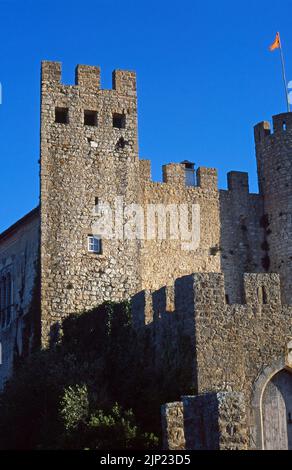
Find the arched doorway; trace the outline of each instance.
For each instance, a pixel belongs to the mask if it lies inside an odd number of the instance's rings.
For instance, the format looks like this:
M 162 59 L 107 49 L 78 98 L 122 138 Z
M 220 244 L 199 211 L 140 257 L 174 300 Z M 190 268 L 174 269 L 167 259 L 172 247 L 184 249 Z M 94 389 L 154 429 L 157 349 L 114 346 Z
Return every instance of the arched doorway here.
M 264 390 L 262 398 L 262 415 L 263 437 L 263 448 L 266 450 L 292 450 L 292 373 L 285 369 L 275 374 L 267 384 Z

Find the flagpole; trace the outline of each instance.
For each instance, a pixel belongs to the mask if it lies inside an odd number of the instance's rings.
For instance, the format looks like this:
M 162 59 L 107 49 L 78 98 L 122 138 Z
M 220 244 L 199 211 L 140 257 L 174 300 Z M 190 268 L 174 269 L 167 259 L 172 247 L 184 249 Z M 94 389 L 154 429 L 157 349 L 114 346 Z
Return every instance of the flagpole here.
M 282 68 L 282 73 L 285 90 L 286 101 L 287 105 L 287 111 L 290 112 L 290 107 L 288 90 L 287 83 L 285 67 L 284 55 L 283 52 L 281 39 L 279 34 L 280 51 Z

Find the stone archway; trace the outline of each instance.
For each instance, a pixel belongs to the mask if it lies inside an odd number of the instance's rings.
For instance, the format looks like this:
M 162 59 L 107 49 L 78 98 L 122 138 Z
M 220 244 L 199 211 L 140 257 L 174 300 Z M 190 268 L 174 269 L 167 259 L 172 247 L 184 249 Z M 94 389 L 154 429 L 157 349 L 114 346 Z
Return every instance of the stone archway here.
M 263 392 L 261 405 L 262 419 L 262 423 L 263 449 L 268 450 L 292 450 L 292 373 L 285 369 L 283 369 L 274 375 L 268 382 Z
M 292 340 L 288 343 L 286 354 L 274 361 L 268 366 L 263 369 L 257 378 L 253 385 L 251 405 L 251 413 L 249 419 L 250 449 L 262 450 L 266 447 L 264 445 L 265 437 L 264 432 L 262 406 L 264 393 L 268 384 L 271 382 L 276 375 L 282 371 L 286 370 L 292 374 Z

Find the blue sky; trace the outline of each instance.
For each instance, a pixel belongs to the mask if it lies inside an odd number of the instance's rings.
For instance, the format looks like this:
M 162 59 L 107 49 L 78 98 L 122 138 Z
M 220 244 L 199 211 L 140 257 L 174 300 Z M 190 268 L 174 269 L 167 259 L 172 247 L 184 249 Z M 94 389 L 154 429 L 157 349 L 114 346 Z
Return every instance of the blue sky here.
M 63 82 L 73 85 L 75 64 L 100 65 L 102 70 L 102 87 L 111 87 L 111 73 L 114 68 L 135 69 L 138 77 L 140 158 L 151 158 L 153 179 L 161 179 L 161 165 L 186 159 L 193 161 L 198 165 L 219 168 L 220 188 L 226 187 L 226 173 L 230 170 L 249 171 L 252 192 L 257 190 L 253 137 L 253 125 L 285 110 L 285 104 L 281 75 L 279 51 L 270 54 L 267 47 L 273 42 L 276 31 L 280 29 L 287 65 L 287 78 L 292 81 L 292 34 L 291 23 L 292 1 L 284 0 L 279 4 L 273 0 L 236 2 L 227 0 L 213 1 L 179 0 L 89 0 L 32 1 L 0 0 L 1 14 L 0 41 L 0 79 L 3 89 L 3 102 L 0 108 L 0 169 L 0 232 L 38 204 L 39 114 L 39 72 L 41 59 L 63 61 Z

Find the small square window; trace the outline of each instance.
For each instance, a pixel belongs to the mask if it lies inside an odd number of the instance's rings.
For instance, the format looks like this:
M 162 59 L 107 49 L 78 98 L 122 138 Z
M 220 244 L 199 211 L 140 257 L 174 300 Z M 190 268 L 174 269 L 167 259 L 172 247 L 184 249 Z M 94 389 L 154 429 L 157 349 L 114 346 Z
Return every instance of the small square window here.
M 85 110 L 84 113 L 84 125 L 91 126 L 97 126 L 97 112 L 95 111 Z
M 89 235 L 88 238 L 88 251 L 92 253 L 101 254 L 102 252 L 102 242 L 100 237 L 96 235 Z
M 68 108 L 55 108 L 55 121 L 56 123 L 67 124 L 69 123 L 69 112 Z
M 126 127 L 126 119 L 124 114 L 114 113 L 113 116 L 113 127 L 121 129 Z

